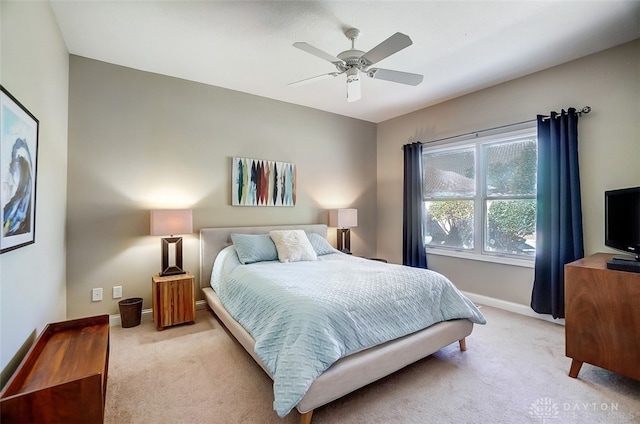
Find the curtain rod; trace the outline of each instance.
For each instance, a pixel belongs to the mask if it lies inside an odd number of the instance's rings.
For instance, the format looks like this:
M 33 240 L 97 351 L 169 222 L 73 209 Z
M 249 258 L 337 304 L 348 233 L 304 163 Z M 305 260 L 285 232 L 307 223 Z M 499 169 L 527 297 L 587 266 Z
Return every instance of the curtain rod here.
M 470 132 L 453 136 L 443 138 L 429 141 L 425 143 L 419 142 L 425 144 L 429 144 L 433 143 L 440 142 L 452 139 L 472 135 L 477 135 L 481 133 L 506 128 L 522 125 L 529 123 L 536 122 L 538 119 L 533 119 L 531 120 L 523 121 L 516 123 L 493 127 L 491 128 L 475 131 Z M 591 112 L 591 106 L 585 106 L 575 112 L 580 116 L 583 114 L 587 114 Z M 545 115 L 543 119 L 548 119 L 551 117 Z M 404 146 L 401 147 L 404 149 Z
M 576 110 L 577 115 L 580 116 L 583 114 L 587 114 L 591 112 L 591 107 L 589 106 L 585 106 L 578 110 Z M 545 115 L 543 118 L 543 120 L 551 118 L 550 117 Z

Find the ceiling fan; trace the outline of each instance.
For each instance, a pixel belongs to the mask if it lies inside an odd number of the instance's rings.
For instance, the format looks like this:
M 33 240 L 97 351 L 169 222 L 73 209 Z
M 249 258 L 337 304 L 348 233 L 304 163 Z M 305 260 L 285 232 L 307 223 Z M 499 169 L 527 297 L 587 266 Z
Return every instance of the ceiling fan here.
M 328 61 L 336 66 L 337 71 L 305 79 L 288 84 L 290 86 L 296 86 L 331 77 L 335 77 L 345 73 L 347 77 L 347 101 L 352 102 L 361 99 L 360 73 L 364 73 L 371 78 L 378 79 L 415 86 L 422 82 L 424 76 L 417 74 L 379 68 L 369 68 L 374 64 L 411 45 L 412 41 L 407 35 L 397 32 L 366 53 L 355 48 L 355 40 L 360 36 L 360 31 L 354 27 L 345 31 L 345 35 L 351 42 L 351 49 L 341 52 L 336 57 L 305 42 L 295 42 L 293 46 L 306 52 Z

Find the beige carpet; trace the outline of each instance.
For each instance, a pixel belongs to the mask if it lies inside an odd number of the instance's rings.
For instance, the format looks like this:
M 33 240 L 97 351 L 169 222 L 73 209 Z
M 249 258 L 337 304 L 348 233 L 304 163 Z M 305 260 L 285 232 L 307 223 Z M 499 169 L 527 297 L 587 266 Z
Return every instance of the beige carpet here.
M 577 380 L 567 377 L 570 361 L 564 354 L 564 327 L 485 306 L 482 310 L 489 323 L 484 326 L 476 326 L 467 341 L 468 351 L 460 352 L 456 343 L 413 365 L 315 411 L 312 422 L 316 424 L 331 423 L 640 423 L 640 382 L 585 364 Z M 106 423 L 297 423 L 300 417 L 295 410 L 282 420 L 272 410 L 271 381 L 209 311 L 198 311 L 197 324 L 167 328 L 159 333 L 150 321 L 133 328 L 111 327 L 111 350 L 105 419 Z

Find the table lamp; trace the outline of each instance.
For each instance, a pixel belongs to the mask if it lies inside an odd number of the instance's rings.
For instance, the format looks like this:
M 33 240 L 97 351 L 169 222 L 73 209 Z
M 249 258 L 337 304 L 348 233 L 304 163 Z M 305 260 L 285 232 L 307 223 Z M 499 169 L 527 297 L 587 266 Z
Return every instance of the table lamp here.
M 337 232 L 337 249 L 345 253 L 350 254 L 350 228 L 357 227 L 357 209 L 337 209 L 329 211 L 329 226 L 338 227 Z
M 152 210 L 150 213 L 150 219 L 151 235 L 168 236 L 161 239 L 162 253 L 162 270 L 159 276 L 167 276 L 187 273 L 182 268 L 183 261 L 182 252 L 182 237 L 173 237 L 177 234 L 189 234 L 193 232 L 192 221 L 192 210 Z

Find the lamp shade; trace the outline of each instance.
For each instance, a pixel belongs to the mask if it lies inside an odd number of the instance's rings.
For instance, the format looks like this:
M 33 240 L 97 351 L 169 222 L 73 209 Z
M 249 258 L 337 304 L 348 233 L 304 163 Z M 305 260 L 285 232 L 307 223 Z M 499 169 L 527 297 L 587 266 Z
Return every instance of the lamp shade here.
M 151 235 L 159 236 L 163 236 L 181 234 L 189 234 L 193 232 L 192 215 L 192 210 L 188 209 L 184 210 L 152 210 L 150 213 L 150 229 Z
M 357 209 L 337 209 L 329 211 L 329 227 L 348 228 L 357 227 Z

